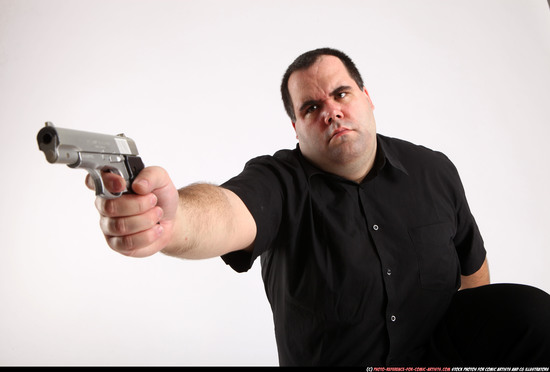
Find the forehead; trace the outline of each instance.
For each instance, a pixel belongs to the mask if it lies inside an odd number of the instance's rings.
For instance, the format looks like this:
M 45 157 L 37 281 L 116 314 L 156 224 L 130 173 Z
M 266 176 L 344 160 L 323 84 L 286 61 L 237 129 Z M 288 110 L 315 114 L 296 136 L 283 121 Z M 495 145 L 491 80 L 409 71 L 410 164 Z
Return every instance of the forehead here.
M 340 86 L 346 85 L 351 86 L 356 85 L 351 77 L 342 61 L 337 57 L 329 55 L 325 55 L 319 57 L 313 65 L 306 69 L 298 70 L 291 74 L 288 83 L 289 92 L 294 104 L 299 104 L 298 101 L 306 99 L 314 99 L 316 96 L 330 94 L 330 92 Z

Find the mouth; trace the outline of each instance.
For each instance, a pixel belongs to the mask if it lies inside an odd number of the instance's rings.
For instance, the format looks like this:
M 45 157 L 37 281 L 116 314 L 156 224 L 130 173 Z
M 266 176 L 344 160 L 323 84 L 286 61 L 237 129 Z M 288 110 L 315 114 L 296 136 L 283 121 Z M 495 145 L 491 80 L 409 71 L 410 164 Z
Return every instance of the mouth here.
M 331 132 L 329 141 L 340 137 L 346 134 L 351 132 L 353 130 L 344 127 L 340 127 Z

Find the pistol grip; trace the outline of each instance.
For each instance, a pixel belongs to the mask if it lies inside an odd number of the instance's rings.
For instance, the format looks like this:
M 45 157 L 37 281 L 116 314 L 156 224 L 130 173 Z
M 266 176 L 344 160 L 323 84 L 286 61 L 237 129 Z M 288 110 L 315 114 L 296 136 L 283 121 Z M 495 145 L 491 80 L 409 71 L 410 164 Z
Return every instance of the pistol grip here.
M 135 179 L 140 172 L 140 171 L 144 169 L 144 164 L 142 160 L 139 156 L 125 156 L 125 162 L 126 170 L 128 174 L 128 184 L 129 182 L 128 188 L 129 192 L 133 192 L 132 186 Z

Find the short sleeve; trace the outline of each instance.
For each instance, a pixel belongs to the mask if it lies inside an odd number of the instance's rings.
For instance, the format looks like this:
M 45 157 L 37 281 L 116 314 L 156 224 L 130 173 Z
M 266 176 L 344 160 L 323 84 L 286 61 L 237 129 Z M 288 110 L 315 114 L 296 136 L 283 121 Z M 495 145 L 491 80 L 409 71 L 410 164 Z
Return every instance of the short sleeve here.
M 457 170 L 453 163 L 448 159 L 448 168 L 447 168 L 455 197 L 456 219 L 456 233 L 454 238 L 454 242 L 461 266 L 461 274 L 466 276 L 475 273 L 482 265 L 486 256 L 486 252 L 481 234 L 475 219 L 470 210 L 463 185 Z
M 249 270 L 257 257 L 270 248 L 277 235 L 282 218 L 284 198 L 283 194 L 285 173 L 277 160 L 270 156 L 262 156 L 249 161 L 242 172 L 220 186 L 234 192 L 245 204 L 255 220 L 257 232 L 252 254 L 242 251 L 232 252 L 222 256 L 223 260 L 237 272 L 244 272 Z

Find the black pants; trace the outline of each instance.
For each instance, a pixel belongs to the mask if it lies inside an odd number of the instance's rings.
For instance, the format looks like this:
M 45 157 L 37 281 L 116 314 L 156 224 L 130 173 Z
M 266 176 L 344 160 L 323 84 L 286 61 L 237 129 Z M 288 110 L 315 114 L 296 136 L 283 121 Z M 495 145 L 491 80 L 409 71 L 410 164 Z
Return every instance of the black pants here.
M 520 367 L 533 366 L 546 367 L 550 366 L 550 295 L 539 289 L 529 286 L 513 284 L 493 284 L 476 288 L 459 291 L 455 296 L 443 321 L 439 326 L 432 340 L 426 364 L 434 366 L 463 366 L 476 367 L 485 366 Z

